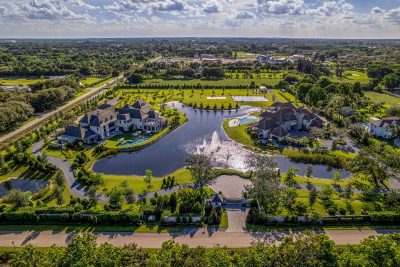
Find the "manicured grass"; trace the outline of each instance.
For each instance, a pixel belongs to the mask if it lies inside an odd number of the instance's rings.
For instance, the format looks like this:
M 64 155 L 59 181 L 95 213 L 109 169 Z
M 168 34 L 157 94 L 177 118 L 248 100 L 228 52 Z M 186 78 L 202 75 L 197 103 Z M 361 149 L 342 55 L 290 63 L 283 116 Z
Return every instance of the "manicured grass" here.
M 370 80 L 366 72 L 356 71 L 353 70 L 343 71 L 343 77 L 337 77 L 336 76 L 331 79 L 335 82 L 343 82 L 352 83 L 359 82 L 362 84 L 367 84 Z
M 223 228 L 225 229 L 228 228 L 228 218 L 227 211 L 224 211 L 221 216 L 221 224 L 220 222 L 219 227 L 220 229 Z
M 36 78 L 0 78 L 0 85 L 7 86 L 12 86 L 27 85 L 31 85 L 39 82 L 44 80 Z
M 368 92 L 365 92 L 365 95 L 370 98 L 371 101 L 378 104 L 383 103 L 385 104 L 385 107 L 395 106 L 399 106 L 400 104 L 400 97 L 396 97 L 388 94 L 375 92 L 370 91 L 366 91 Z
M 9 179 L 11 178 L 15 178 L 23 176 L 24 173 L 28 172 L 29 168 L 28 166 L 24 165 L 19 165 L 13 164 L 9 162 L 8 165 L 10 168 L 11 169 L 10 172 L 6 173 L 7 174 L 0 175 L 0 181 L 4 181 Z
M 139 226 L 79 226 L 69 225 L 71 226 L 57 225 L 0 225 L 0 231 L 74 231 L 103 232 L 124 232 L 147 233 L 163 233 L 184 231 L 185 227 L 176 226 L 172 227 L 164 227 L 160 225 L 155 223 L 156 224 L 143 224 Z
M 276 78 L 252 78 L 254 79 L 246 78 L 242 79 L 230 78 L 225 78 L 220 80 L 203 80 L 199 79 L 187 80 L 174 80 L 152 79 L 144 80 L 144 84 L 161 85 L 181 86 L 185 85 L 189 86 L 198 84 L 210 86 L 249 86 L 253 80 L 257 85 L 275 85 L 282 79 Z
M 357 225 L 351 226 L 326 226 L 322 227 L 314 226 L 268 226 L 262 225 L 246 224 L 246 229 L 249 231 L 254 232 L 261 231 L 259 232 L 280 231 L 293 231 L 316 230 L 371 230 L 394 229 L 400 229 L 400 226 L 395 225 L 391 226 L 375 226 L 371 225 L 361 226 Z
M 88 92 L 90 91 L 87 89 L 85 89 L 75 95 L 73 98 L 74 99 L 79 97 L 87 93 Z
M 151 192 L 160 190 L 162 185 L 163 178 L 167 178 L 169 176 L 175 176 L 175 185 L 181 185 L 191 183 L 193 182 L 190 172 L 184 168 L 182 168 L 164 177 L 156 178 L 155 176 L 152 180 L 152 187 L 147 189 L 147 185 L 144 181 L 144 176 L 135 176 L 113 175 L 101 175 L 104 179 L 104 184 L 99 189 L 100 192 L 106 192 L 112 188 L 112 187 L 120 185 L 125 179 L 128 183 L 128 187 L 133 189 L 136 194 L 140 194 L 146 192 Z
M 82 80 L 81 81 L 84 86 L 99 86 L 108 82 L 112 80 L 112 77 L 88 77 Z
M 239 143 L 244 145 L 248 147 L 254 147 L 255 145 L 249 134 L 246 131 L 248 125 L 241 125 L 233 127 L 229 127 L 229 123 L 230 119 L 225 119 L 223 123 L 223 127 L 225 132 L 228 136 L 230 138 Z
M 47 148 L 43 151 L 43 152 L 48 155 L 68 160 L 71 163 L 71 165 L 77 154 L 77 152 L 73 150 L 55 150 Z
M 235 53 L 237 58 L 250 58 L 255 59 L 257 56 L 257 54 L 250 53 L 238 51 L 236 52 Z
M 86 78 L 82 80 L 81 79 L 82 84 L 87 85 L 85 86 L 90 85 L 96 83 L 102 80 L 104 78 L 100 77 L 88 77 Z
M 203 90 L 199 89 L 189 90 L 191 89 L 182 90 L 174 89 L 176 90 L 164 89 L 122 89 L 117 91 L 116 96 L 122 100 L 119 104 L 120 107 L 126 104 L 132 104 L 136 99 L 140 99 L 144 100 L 152 106 L 152 108 L 156 108 L 160 104 L 173 101 L 179 101 L 187 105 L 196 105 L 198 108 L 202 102 L 204 109 L 208 105 L 210 109 L 213 109 L 215 104 L 219 110 L 223 106 L 225 109 L 229 107 L 235 108 L 237 104 L 241 106 L 244 105 L 258 106 L 263 108 L 267 108 L 273 103 L 272 98 L 273 98 L 271 93 L 260 93 L 255 90 L 247 89 L 207 89 Z M 237 102 L 233 101 L 232 96 L 264 96 L 270 101 L 264 102 Z M 283 98 L 274 91 L 277 99 L 286 102 Z M 227 99 L 207 99 L 207 97 L 224 97 Z

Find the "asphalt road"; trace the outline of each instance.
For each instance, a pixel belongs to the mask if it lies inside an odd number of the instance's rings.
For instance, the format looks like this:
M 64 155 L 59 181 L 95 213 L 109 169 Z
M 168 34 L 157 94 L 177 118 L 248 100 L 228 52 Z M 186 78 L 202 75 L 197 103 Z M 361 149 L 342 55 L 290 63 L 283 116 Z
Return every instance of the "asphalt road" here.
M 212 247 L 216 245 L 225 246 L 234 248 L 247 247 L 258 242 L 269 244 L 279 243 L 285 236 L 298 234 L 300 232 L 276 232 L 278 231 L 249 233 L 247 232 L 225 232 L 219 231 L 215 232 L 196 229 L 175 233 L 143 233 L 121 232 L 100 232 L 96 233 L 98 244 L 107 243 L 120 247 L 126 244 L 134 243 L 143 248 L 160 248 L 163 242 L 173 239 L 182 244 L 186 244 L 192 247 L 202 246 L 207 247 Z M 35 232 L 31 231 L 17 232 L 18 231 L 8 232 L 0 232 L 0 247 L 18 247 L 30 244 L 41 247 L 50 247 L 51 245 L 64 246 L 68 244 L 73 236 L 78 232 L 54 231 L 49 231 Z M 399 232 L 400 230 L 326 230 L 325 234 L 338 245 L 345 245 L 349 244 L 353 245 L 358 244 L 365 238 L 372 235 L 378 235 Z

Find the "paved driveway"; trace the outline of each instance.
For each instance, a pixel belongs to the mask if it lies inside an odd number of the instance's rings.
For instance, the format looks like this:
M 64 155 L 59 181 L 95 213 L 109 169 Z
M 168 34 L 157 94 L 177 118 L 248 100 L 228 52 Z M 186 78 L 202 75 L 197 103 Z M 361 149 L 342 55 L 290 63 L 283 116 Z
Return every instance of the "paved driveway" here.
M 246 218 L 248 214 L 249 210 L 249 209 L 244 207 L 243 208 L 241 204 L 225 204 L 224 207 L 227 211 L 228 219 L 228 227 L 225 232 L 246 232 Z
M 249 179 L 245 179 L 236 175 L 222 175 L 217 178 L 217 180 L 210 186 L 208 187 L 212 188 L 217 193 L 221 191 L 223 195 L 229 198 L 240 198 L 242 197 L 242 193 L 245 189 L 245 186 L 251 184 L 251 181 Z

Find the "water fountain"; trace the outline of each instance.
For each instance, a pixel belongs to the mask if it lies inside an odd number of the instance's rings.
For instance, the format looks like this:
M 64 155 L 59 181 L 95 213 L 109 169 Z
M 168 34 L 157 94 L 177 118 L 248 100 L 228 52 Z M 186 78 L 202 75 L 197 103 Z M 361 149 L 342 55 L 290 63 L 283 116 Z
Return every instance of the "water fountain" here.
M 221 141 L 217 132 L 215 131 L 214 130 L 212 137 L 210 145 L 210 149 L 214 150 L 220 148 L 221 144 Z M 205 139 L 204 142 L 205 143 L 206 143 Z
M 244 163 L 246 158 L 250 152 L 246 150 L 242 147 L 236 143 L 232 141 L 222 141 L 220 137 L 215 130 L 212 135 L 211 140 L 208 144 L 205 138 L 202 143 L 196 146 L 196 153 L 203 153 L 210 156 L 215 166 L 219 167 L 236 169 L 239 170 L 244 171 L 245 169 Z

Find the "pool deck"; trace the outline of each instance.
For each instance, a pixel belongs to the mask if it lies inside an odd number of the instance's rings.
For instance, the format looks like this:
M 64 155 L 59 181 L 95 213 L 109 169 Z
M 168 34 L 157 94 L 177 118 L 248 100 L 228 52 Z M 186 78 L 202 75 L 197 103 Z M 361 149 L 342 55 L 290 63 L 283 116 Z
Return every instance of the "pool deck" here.
M 229 127 L 236 127 L 240 125 L 244 125 L 240 123 L 242 119 L 248 118 L 250 119 L 254 119 L 253 123 L 254 121 L 255 123 L 258 119 L 258 118 L 254 116 L 250 116 L 246 115 L 247 116 L 237 117 L 239 118 L 234 118 L 230 120 L 229 121 L 228 123 Z M 243 124 L 248 124 L 246 123 L 245 123 Z M 249 121 L 248 123 L 250 123 Z

